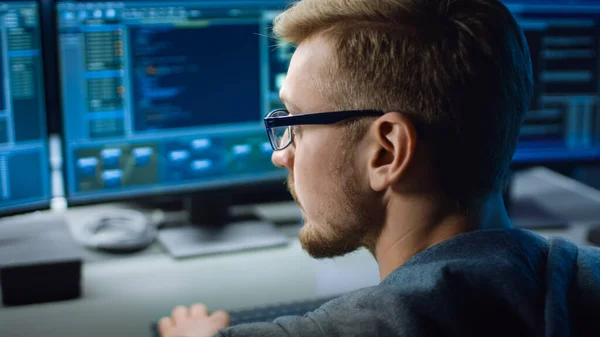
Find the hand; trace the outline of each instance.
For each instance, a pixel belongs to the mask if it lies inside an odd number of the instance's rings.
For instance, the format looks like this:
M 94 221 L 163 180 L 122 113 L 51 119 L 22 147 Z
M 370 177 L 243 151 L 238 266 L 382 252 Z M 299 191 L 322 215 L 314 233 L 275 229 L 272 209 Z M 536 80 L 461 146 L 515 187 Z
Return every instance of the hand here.
M 194 304 L 189 309 L 183 306 L 178 306 L 172 310 L 172 317 L 167 317 L 161 318 L 158 325 L 160 333 L 162 337 L 212 337 L 220 330 L 229 325 L 229 315 L 223 311 L 217 311 L 209 316 L 207 308 L 204 304 Z

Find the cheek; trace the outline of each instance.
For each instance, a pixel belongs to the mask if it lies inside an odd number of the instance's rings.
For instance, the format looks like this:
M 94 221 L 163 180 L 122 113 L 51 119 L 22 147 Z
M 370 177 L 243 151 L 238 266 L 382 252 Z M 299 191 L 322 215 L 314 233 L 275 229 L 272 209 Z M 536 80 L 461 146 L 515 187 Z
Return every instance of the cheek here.
M 311 159 L 312 155 L 310 152 L 298 147 L 295 152 L 294 165 L 294 182 L 296 191 L 303 204 L 313 199 L 314 187 L 312 186 L 316 178 L 314 173 L 317 173 L 313 160 Z
M 327 153 L 326 149 L 316 147 L 298 147 L 295 153 L 294 172 L 294 177 L 295 187 L 299 200 L 308 216 L 315 215 L 323 212 L 323 211 L 331 201 L 331 184 L 335 183 L 331 174 L 331 161 L 336 159 L 332 153 Z

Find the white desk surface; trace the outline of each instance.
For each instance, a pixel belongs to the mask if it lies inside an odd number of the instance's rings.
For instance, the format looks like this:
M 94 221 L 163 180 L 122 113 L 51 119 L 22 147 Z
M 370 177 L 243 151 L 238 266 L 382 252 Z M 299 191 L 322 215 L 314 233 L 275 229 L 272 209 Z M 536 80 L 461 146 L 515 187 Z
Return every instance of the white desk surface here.
M 114 257 L 89 251 L 83 269 L 83 298 L 69 301 L 17 307 L 0 307 L 0 337 L 77 337 L 81 336 L 92 337 L 149 337 L 149 322 L 169 313 L 174 306 L 203 302 L 212 310 L 221 309 L 225 310 L 332 295 L 377 284 L 379 280 L 377 265 L 371 256 L 364 250 L 333 260 L 314 260 L 304 253 L 295 237 L 289 246 L 276 248 L 182 260 L 174 260 L 164 253 L 157 245 L 142 253 Z M 567 219 L 571 225 L 570 229 L 558 231 L 539 231 L 543 236 L 562 235 L 579 244 L 584 244 L 588 225 L 600 223 L 600 192 L 544 169 L 533 169 L 517 176 L 514 193 L 517 198 L 533 198 L 545 207 Z M 299 213 L 295 205 L 280 205 L 259 206 L 258 212 L 270 218 L 297 218 Z M 76 225 L 76 220 L 86 208 L 67 212 L 71 227 Z M 297 226 L 282 228 L 294 238 Z

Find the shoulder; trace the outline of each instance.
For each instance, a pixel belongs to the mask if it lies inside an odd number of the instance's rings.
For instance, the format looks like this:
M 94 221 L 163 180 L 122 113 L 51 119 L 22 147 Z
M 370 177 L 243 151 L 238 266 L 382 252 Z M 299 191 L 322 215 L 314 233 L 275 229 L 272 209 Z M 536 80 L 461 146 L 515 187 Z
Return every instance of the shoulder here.
M 546 240 L 530 232 L 517 230 L 466 233 L 431 248 L 419 254 L 397 269 L 377 286 L 366 288 L 343 296 L 326 304 L 314 313 L 328 318 L 324 326 L 332 326 L 342 330 L 369 327 L 370 331 L 381 331 L 385 334 L 424 336 L 429 335 L 443 336 L 449 331 L 476 331 L 482 334 L 487 334 L 486 326 L 501 326 L 508 320 L 514 320 L 514 316 L 519 316 L 518 322 L 534 322 L 533 312 L 543 298 L 540 275 L 541 265 L 548 245 Z M 502 332 L 511 335 L 526 334 L 533 331 L 526 323 L 506 328 Z
M 451 276 L 463 275 L 472 280 L 501 279 L 512 275 L 538 275 L 543 269 L 543 265 L 548 249 L 548 244 L 547 240 L 532 232 L 518 229 L 506 229 L 502 230 L 482 230 L 463 233 L 429 248 L 414 256 L 404 264 L 398 268 L 383 281 L 381 285 L 392 286 L 402 284 L 413 284 L 416 275 L 422 281 L 429 280 L 424 284 L 432 284 L 432 282 L 452 281 Z

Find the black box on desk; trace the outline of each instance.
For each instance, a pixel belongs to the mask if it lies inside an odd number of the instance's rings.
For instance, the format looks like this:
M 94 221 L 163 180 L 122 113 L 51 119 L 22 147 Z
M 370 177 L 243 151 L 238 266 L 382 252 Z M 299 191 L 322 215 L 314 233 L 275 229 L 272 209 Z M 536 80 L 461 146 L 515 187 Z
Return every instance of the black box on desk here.
M 8 231 L 0 225 L 0 285 L 2 292 L 2 303 L 7 306 L 11 306 L 67 300 L 81 297 L 81 286 L 82 250 L 73 239 L 64 224 L 58 226 L 54 224 L 41 230 L 21 231 Z

